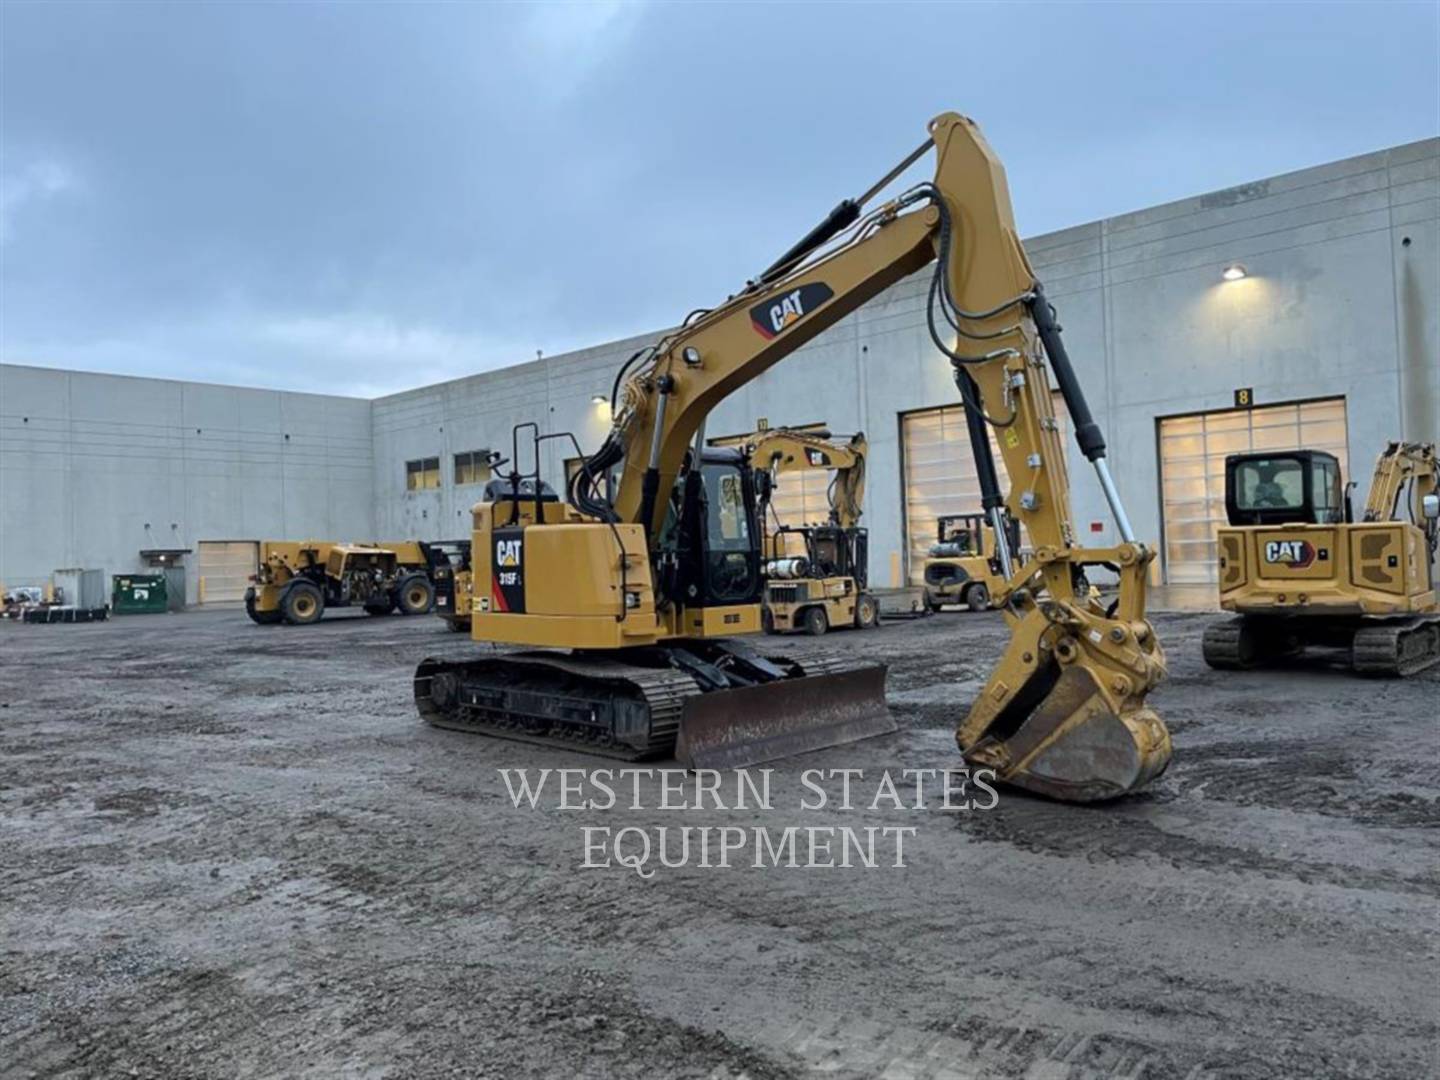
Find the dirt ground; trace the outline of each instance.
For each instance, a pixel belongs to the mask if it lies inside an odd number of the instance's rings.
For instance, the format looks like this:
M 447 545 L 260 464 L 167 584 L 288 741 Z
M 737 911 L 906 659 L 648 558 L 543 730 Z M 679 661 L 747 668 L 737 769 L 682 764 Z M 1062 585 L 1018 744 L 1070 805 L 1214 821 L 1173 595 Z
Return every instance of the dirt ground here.
M 1365 681 L 1323 667 L 1222 677 L 1198 657 L 1204 613 L 1157 615 L 1172 677 L 1151 700 L 1174 732 L 1175 764 L 1147 795 L 1085 809 L 1004 793 L 992 811 L 868 809 L 879 773 L 959 765 L 951 730 L 1004 642 L 1000 616 L 955 613 L 792 646 L 872 653 L 887 660 L 898 734 L 784 763 L 774 777 L 774 810 L 659 811 L 659 780 L 643 779 L 644 811 L 566 812 L 552 795 L 515 809 L 496 769 L 614 765 L 574 754 L 425 728 L 414 715 L 409 679 L 417 659 L 471 648 L 434 618 L 335 618 L 310 628 L 257 627 L 236 610 L 121 619 L 97 626 L 0 626 L 3 958 L 0 962 L 0 1075 L 9 1076 L 828 1076 L 1085 1078 L 1416 1077 L 1436 1075 L 1440 792 L 1439 671 L 1405 683 Z M 582 825 L 673 826 L 912 826 L 901 868 L 684 867 L 640 875 L 623 867 L 584 869 Z M 854 806 L 811 811 L 801 810 L 801 769 L 865 769 Z

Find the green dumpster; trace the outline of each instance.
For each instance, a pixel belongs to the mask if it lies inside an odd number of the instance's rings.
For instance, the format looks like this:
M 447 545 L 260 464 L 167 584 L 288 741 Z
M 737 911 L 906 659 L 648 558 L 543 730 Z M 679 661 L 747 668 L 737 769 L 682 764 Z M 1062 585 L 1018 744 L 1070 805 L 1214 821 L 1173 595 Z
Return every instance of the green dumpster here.
M 112 608 L 116 615 L 133 614 L 164 613 L 168 607 L 166 581 L 164 574 L 136 574 L 132 575 L 116 575 L 113 579 Z

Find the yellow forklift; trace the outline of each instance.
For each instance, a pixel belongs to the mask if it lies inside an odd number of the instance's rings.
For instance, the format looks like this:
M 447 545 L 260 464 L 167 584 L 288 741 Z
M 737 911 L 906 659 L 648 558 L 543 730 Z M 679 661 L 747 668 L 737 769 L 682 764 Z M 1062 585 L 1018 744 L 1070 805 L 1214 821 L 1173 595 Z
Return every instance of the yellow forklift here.
M 1006 578 L 996 546 L 994 528 L 988 514 L 974 513 L 942 516 L 937 520 L 937 542 L 931 545 L 924 572 L 927 607 L 936 613 L 948 604 L 959 604 L 977 612 L 991 609 L 994 595 L 1003 590 Z M 1004 518 L 1010 551 L 1019 563 L 1020 537 L 1018 521 L 1006 514 Z

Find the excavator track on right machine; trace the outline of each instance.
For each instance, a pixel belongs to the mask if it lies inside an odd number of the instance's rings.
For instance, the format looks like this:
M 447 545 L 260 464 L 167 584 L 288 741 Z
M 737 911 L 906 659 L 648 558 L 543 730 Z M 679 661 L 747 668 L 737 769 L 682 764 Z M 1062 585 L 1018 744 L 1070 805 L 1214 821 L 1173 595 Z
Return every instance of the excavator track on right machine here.
M 1279 664 L 1300 657 L 1308 647 L 1327 647 L 1348 655 L 1351 669 L 1362 674 L 1408 678 L 1440 663 L 1440 604 L 1437 600 L 1437 549 L 1440 545 L 1440 469 L 1433 444 L 1392 442 L 1379 457 L 1362 519 L 1354 520 L 1335 457 L 1315 450 L 1234 454 L 1226 461 L 1226 504 L 1230 527 L 1218 532 L 1221 607 L 1237 616 L 1206 628 L 1203 641 L 1204 659 L 1213 669 L 1238 670 Z

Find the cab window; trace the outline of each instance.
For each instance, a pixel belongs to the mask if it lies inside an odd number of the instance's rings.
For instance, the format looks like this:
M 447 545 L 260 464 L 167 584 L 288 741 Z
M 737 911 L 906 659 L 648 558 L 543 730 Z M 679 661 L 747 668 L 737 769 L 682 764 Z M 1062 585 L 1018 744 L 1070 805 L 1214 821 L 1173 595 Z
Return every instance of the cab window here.
M 707 490 L 708 547 L 710 551 L 749 551 L 751 547 L 749 523 L 744 496 L 742 476 L 732 469 L 707 469 L 702 472 Z
M 1243 511 L 1266 510 L 1304 510 L 1304 468 L 1301 462 L 1293 458 L 1249 460 L 1242 463 L 1236 468 L 1236 506 Z
M 1343 520 L 1342 496 L 1337 464 L 1331 460 L 1315 459 L 1312 463 L 1312 489 L 1317 523 L 1337 523 Z

